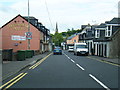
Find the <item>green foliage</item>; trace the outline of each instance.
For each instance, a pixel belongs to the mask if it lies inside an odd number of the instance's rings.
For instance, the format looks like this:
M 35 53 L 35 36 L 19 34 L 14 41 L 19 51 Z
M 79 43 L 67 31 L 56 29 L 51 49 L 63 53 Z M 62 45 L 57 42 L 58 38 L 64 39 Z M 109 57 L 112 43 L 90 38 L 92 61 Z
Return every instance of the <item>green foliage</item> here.
M 54 34 L 51 34 L 52 40 L 52 41 L 55 45 L 56 46 L 61 46 L 61 43 L 66 41 L 67 38 L 72 35 L 76 33 L 80 33 L 82 31 L 80 29 L 76 30 L 75 31 L 73 27 L 72 30 L 68 29 L 67 32 L 58 33 L 58 32 L 53 35 Z M 65 38 L 64 39 L 64 37 L 65 37 Z
M 68 29 L 67 32 L 62 32 L 62 35 L 68 37 L 76 33 L 80 33 L 82 31 L 80 29 L 76 30 L 75 31 L 73 27 L 72 30 Z
M 62 34 L 60 33 L 55 33 L 55 35 L 52 35 L 52 41 L 55 45 L 56 46 L 61 46 L 61 44 L 64 40 Z

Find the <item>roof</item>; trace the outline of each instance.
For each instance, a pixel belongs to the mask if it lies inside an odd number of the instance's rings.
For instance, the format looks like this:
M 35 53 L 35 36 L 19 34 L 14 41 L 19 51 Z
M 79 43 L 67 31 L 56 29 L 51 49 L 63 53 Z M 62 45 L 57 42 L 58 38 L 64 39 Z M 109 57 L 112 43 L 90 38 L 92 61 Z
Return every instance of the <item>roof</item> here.
M 24 17 L 19 14 L 18 15 L 8 22 L 1 27 L 2 28 L 8 24 L 12 21 L 19 16 L 28 22 L 26 18 L 29 18 L 27 17 L 28 16 Z M 32 24 L 36 29 L 37 27 Z M 31 17 L 32 18 L 36 19 L 37 18 Z M 31 23 L 30 22 L 30 24 L 31 24 Z
M 69 40 L 70 40 L 77 35 L 81 33 L 77 33 L 73 35 L 71 35 L 71 36 L 66 39 Z
M 106 24 L 120 24 L 120 18 L 114 18 L 110 21 L 106 21 Z
M 95 28 L 106 28 L 106 24 L 105 23 L 101 23 L 100 25 Z
M 81 25 L 81 29 L 83 29 L 87 27 L 89 25 Z
M 29 19 L 34 19 L 39 20 L 35 18 L 36 17 L 30 16 L 29 15 Z M 24 18 L 28 20 L 28 16 L 23 16 Z
M 20 15 L 19 13 L 18 15 L 8 22 L 1 27 L 2 28 L 8 24 L 12 21 L 19 16 L 28 22 L 27 18 L 29 17 L 25 16 L 25 17 Z M 30 22 L 30 24 L 34 26 L 34 27 L 38 29 L 37 27 Z M 30 18 L 38 20 L 36 18 L 31 16 Z
M 118 33 L 120 32 L 120 28 L 118 28 L 115 33 L 111 36 L 111 39 Z

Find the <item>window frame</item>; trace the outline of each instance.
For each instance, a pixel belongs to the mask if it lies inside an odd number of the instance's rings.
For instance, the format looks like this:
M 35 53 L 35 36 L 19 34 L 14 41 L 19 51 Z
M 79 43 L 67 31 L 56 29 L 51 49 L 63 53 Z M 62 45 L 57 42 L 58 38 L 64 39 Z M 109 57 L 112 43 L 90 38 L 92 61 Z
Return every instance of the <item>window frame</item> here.
M 111 37 L 112 33 L 112 25 L 107 25 L 107 27 L 105 33 L 105 37 Z
M 100 29 L 95 29 L 95 38 L 99 38 L 100 36 Z

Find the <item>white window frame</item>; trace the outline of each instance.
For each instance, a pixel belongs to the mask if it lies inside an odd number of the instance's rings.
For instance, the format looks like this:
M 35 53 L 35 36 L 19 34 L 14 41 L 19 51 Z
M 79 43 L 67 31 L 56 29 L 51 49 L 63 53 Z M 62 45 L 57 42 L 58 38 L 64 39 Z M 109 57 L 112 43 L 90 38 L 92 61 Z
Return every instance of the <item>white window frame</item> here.
M 100 36 L 100 31 L 101 30 L 97 29 L 95 31 L 95 38 L 99 38 Z
M 112 26 L 113 25 L 108 25 L 106 30 L 105 33 L 105 37 L 111 37 L 112 33 Z M 110 30 L 108 27 L 110 26 Z

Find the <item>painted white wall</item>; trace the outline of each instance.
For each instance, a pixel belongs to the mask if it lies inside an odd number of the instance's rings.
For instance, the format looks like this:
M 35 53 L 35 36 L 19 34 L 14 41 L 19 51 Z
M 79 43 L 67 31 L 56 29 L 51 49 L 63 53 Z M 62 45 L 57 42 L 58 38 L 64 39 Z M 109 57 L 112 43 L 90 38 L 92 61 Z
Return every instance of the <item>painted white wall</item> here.
M 111 43 L 107 42 L 107 57 L 109 57 L 110 53 L 110 44 Z

